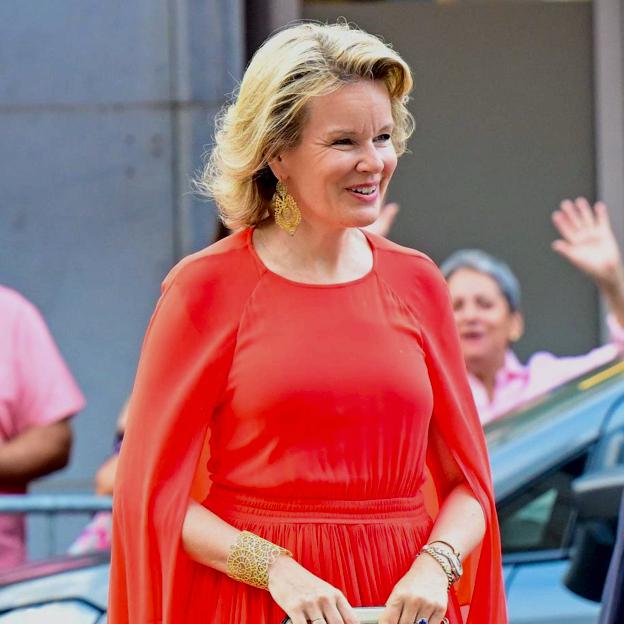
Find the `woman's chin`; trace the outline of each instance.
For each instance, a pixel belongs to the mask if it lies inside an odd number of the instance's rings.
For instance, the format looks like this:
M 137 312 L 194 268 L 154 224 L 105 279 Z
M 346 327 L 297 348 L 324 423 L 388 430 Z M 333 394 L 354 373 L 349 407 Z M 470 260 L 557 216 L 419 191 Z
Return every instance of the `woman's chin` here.
M 363 228 L 372 225 L 378 219 L 380 212 L 378 208 L 374 207 L 364 209 L 360 209 L 351 213 L 345 221 L 348 227 Z
M 481 349 L 474 349 L 468 348 L 462 345 L 462 350 L 465 362 L 470 372 L 474 372 L 476 370 L 481 370 L 485 367 L 488 368 L 493 358 L 490 354 Z

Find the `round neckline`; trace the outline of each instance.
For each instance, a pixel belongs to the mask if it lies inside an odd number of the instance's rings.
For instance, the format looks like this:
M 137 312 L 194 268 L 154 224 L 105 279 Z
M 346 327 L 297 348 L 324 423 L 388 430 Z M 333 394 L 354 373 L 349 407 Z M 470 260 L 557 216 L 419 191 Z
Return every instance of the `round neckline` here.
M 363 234 L 372 254 L 372 266 L 366 273 L 359 277 L 354 279 L 342 282 L 326 283 L 314 283 L 297 281 L 286 277 L 268 268 L 260 257 L 255 248 L 253 242 L 253 233 L 257 227 L 252 226 L 247 229 L 246 244 L 252 256 L 263 271 L 279 281 L 295 286 L 306 288 L 315 288 L 322 289 L 341 288 L 359 284 L 375 274 L 377 266 L 377 251 L 375 246 L 365 230 L 357 228 Z

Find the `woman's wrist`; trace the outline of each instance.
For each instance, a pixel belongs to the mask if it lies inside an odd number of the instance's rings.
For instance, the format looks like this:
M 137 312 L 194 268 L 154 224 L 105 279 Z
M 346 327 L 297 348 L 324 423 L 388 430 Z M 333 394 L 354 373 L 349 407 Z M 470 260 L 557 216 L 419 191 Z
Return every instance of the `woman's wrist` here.
M 419 553 L 409 570 L 414 574 L 418 575 L 422 574 L 428 578 L 438 578 L 441 584 L 448 591 L 448 577 L 438 562 L 425 553 Z
M 424 548 L 432 550 L 435 554 L 440 555 L 450 564 L 454 578 L 452 582 L 456 582 L 463 575 L 462 557 L 460 552 L 448 542 L 441 540 L 435 540 L 430 542 Z
M 227 561 L 227 573 L 231 578 L 262 589 L 269 589 L 269 574 L 272 567 L 283 556 L 293 557 L 291 552 L 248 531 L 242 531 L 238 536 L 236 541 L 232 546 Z
M 620 264 L 615 274 L 611 279 L 598 281 L 599 290 L 604 297 L 608 306 L 610 312 L 615 318 L 620 326 L 624 326 L 624 267 Z
M 624 294 L 624 266 L 620 260 L 618 263 L 603 272 L 602 274 L 595 276 L 595 282 L 602 293 L 606 296 L 616 296 Z
M 268 579 L 270 585 L 271 580 L 284 574 L 289 574 L 293 565 L 295 566 L 299 565 L 290 554 L 281 554 L 268 566 Z

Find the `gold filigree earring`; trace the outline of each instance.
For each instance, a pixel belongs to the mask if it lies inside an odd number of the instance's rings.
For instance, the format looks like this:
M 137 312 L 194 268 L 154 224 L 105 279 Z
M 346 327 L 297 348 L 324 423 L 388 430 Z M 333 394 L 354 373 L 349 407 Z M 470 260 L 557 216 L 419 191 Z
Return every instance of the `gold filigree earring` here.
M 282 182 L 278 180 L 275 193 L 272 198 L 272 203 L 275 221 L 279 227 L 285 230 L 289 235 L 293 236 L 301 221 L 301 213 L 293 196 L 289 194 L 286 188 Z

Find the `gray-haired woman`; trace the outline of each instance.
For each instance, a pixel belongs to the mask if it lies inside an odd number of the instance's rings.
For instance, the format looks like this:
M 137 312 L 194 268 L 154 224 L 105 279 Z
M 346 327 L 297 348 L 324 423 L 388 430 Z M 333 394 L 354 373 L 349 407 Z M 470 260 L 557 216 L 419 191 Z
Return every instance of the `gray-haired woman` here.
M 441 268 L 449 285 L 455 318 L 471 387 L 481 420 L 485 423 L 581 374 L 614 358 L 624 350 L 624 268 L 618 246 L 609 221 L 606 206 L 599 201 L 593 209 L 584 197 L 573 201 L 565 200 L 553 215 L 553 221 L 562 238 L 553 243 L 553 248 L 574 266 L 592 278 L 607 302 L 610 312 L 608 323 L 611 334 L 611 343 L 577 357 L 559 357 L 547 352 L 537 352 L 523 365 L 510 348 L 523 334 L 524 322 L 521 310 L 521 294 L 518 280 L 505 262 L 480 250 L 459 250 L 442 263 Z

